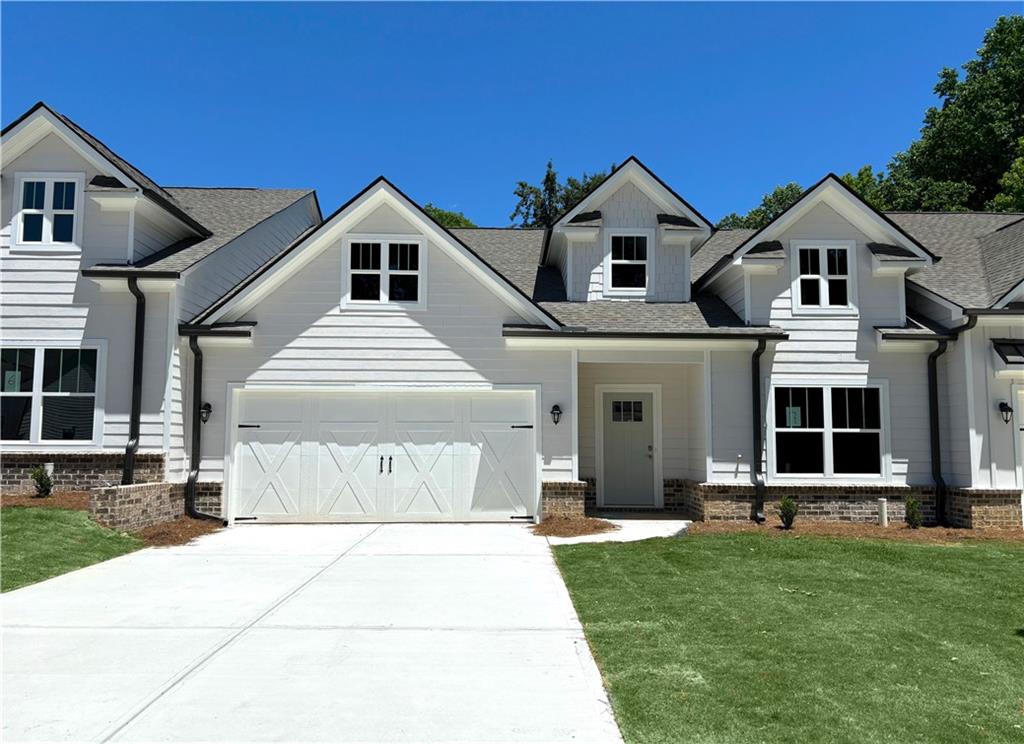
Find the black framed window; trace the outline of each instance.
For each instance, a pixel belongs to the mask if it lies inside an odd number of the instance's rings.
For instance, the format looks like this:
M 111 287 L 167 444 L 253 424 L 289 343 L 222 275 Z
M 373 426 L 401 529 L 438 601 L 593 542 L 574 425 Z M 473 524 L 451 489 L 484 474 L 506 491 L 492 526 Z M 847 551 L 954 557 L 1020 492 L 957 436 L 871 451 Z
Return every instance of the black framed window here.
M 62 440 L 93 441 L 96 433 L 97 384 L 99 356 L 96 348 L 54 348 L 6 347 L 0 350 L 2 373 L 0 380 L 0 405 L 2 416 L 0 438 L 7 441 L 44 442 Z
M 20 244 L 73 243 L 75 239 L 78 201 L 78 182 L 71 180 L 40 178 L 25 178 L 21 183 Z
M 641 290 L 647 287 L 648 250 L 647 237 L 643 235 L 612 235 L 611 240 L 611 274 L 609 286 L 613 289 Z
M 357 302 L 396 303 L 419 303 L 421 299 L 420 290 L 422 257 L 420 244 L 413 242 L 351 242 L 349 248 L 350 274 L 350 300 Z
M 776 472 L 780 474 L 825 474 L 824 438 L 825 434 L 823 392 L 822 388 L 804 387 L 780 387 L 775 389 L 775 442 Z
M 798 271 L 797 288 L 799 306 L 807 308 L 842 308 L 850 306 L 850 275 L 849 266 L 851 258 L 849 247 L 800 247 L 797 252 Z

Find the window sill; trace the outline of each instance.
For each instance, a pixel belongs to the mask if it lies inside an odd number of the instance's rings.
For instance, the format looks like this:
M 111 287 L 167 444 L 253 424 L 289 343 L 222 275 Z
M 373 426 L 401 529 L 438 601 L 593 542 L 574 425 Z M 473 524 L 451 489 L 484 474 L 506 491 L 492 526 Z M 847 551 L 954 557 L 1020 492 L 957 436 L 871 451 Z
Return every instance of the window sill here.
M 424 311 L 428 309 L 426 303 L 385 303 L 369 301 L 353 301 L 349 301 L 340 303 L 339 307 L 341 311 L 364 311 L 386 313 L 394 313 Z
M 845 307 L 830 308 L 826 307 L 822 308 L 812 307 L 794 307 L 792 313 L 794 318 L 805 317 L 834 317 L 859 318 L 859 312 L 857 308 Z
M 35 254 L 53 254 L 57 253 L 66 254 L 78 254 L 83 251 L 79 245 L 72 243 L 15 243 L 11 242 L 9 248 L 12 253 Z

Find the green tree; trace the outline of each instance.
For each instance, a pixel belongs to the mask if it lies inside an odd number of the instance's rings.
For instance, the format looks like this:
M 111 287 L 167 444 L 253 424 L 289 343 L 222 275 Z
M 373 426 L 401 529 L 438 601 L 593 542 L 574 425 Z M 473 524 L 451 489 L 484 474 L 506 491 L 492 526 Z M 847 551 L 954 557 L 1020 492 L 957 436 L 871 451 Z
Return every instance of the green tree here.
M 518 220 L 518 227 L 544 227 L 553 224 L 560 214 L 571 208 L 607 178 L 613 168 L 606 172 L 599 172 L 591 174 L 584 172 L 580 178 L 570 177 L 564 183 L 560 183 L 552 162 L 548 160 L 545 174 L 539 186 L 525 181 L 518 182 L 513 194 L 519 199 L 509 219 L 514 223 Z
M 1007 171 L 1002 177 L 999 182 L 1001 190 L 994 198 L 988 207 L 994 211 L 1015 211 L 1024 212 L 1024 136 L 1017 143 L 1017 156 Z
M 894 157 L 889 167 L 889 175 L 881 186 L 885 199 L 893 209 L 934 210 L 959 209 L 984 210 L 1004 188 L 1000 182 L 1013 163 L 1019 138 L 1024 137 L 1024 16 L 1003 16 L 986 33 L 976 58 L 963 64 L 963 77 L 953 68 L 943 68 L 934 90 L 941 100 L 941 106 L 928 108 L 920 138 Z
M 443 226 L 447 228 L 472 228 L 477 226 L 464 213 L 457 211 L 451 211 L 436 206 L 428 202 L 423 206 L 423 210 L 435 220 Z
M 716 226 L 720 229 L 735 229 L 739 228 L 758 229 L 764 227 L 790 207 L 802 194 L 804 190 L 800 185 L 793 181 L 785 185 L 776 187 L 772 192 L 764 195 L 760 204 L 745 215 L 731 213 L 722 218 Z
M 884 171 L 874 171 L 871 165 L 865 165 L 854 174 L 849 172 L 841 176 L 842 181 L 850 187 L 875 208 L 881 211 L 890 209 L 882 189 L 886 176 Z

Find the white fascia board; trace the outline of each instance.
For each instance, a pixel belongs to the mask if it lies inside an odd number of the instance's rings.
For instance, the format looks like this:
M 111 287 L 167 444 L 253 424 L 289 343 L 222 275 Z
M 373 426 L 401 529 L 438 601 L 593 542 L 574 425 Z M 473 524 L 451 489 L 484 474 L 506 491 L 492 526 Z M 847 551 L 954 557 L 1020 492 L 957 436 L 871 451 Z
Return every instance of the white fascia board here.
M 752 257 L 748 256 L 741 261 L 741 266 L 744 273 L 750 275 L 769 275 L 778 274 L 785 262 L 784 257 Z
M 415 205 L 405 199 L 385 182 L 380 182 L 310 235 L 292 250 L 290 254 L 223 306 L 202 321 L 207 324 L 226 319 L 237 319 L 349 230 L 363 218 L 383 203 L 399 210 L 406 219 L 413 224 L 416 232 L 446 250 L 452 258 L 523 316 L 538 320 L 551 329 L 560 328 L 556 322 L 511 286 L 507 281 L 423 215 Z
M 758 339 L 745 338 L 729 339 L 711 339 L 689 338 L 674 339 L 656 338 L 591 338 L 583 337 L 567 338 L 548 336 L 544 337 L 504 337 L 505 347 L 517 349 L 576 349 L 581 352 L 591 350 L 613 351 L 662 350 L 742 350 L 751 349 L 756 346 Z
M 601 228 L 594 226 L 586 226 L 566 225 L 557 229 L 564 235 L 570 243 L 574 241 L 582 241 L 590 239 L 596 240 Z
M 872 276 L 886 276 L 903 275 L 908 271 L 914 269 L 920 269 L 923 265 L 919 259 L 895 260 L 890 260 L 882 261 L 873 254 L 871 258 Z

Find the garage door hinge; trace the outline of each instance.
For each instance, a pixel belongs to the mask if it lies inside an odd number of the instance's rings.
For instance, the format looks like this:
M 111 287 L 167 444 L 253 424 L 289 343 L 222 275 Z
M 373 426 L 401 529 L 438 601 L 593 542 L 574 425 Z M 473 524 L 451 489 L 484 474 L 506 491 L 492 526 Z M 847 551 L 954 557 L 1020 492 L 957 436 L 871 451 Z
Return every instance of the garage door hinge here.
M 243 428 L 260 428 L 260 424 L 240 424 L 239 423 L 238 428 L 242 429 Z
M 525 425 L 511 425 L 510 428 L 515 429 L 534 429 L 533 425 L 527 425 L 523 424 Z

